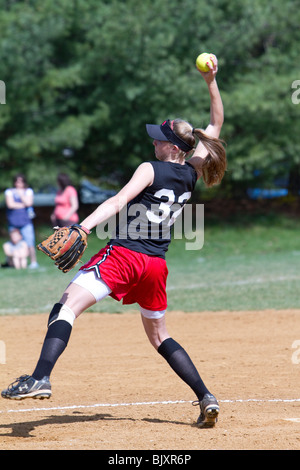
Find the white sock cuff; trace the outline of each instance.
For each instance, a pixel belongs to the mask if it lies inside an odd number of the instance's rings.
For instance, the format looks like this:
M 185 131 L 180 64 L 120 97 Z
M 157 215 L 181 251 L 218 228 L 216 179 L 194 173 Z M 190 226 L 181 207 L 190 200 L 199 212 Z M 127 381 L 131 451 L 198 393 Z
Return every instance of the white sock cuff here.
M 76 317 L 72 309 L 69 307 L 65 305 L 63 305 L 60 311 L 59 317 L 58 319 L 67 321 L 72 327 Z
M 72 326 L 76 317 L 74 313 L 71 308 L 64 304 L 63 303 L 59 310 L 56 314 L 53 315 L 48 324 L 48 327 L 58 320 L 63 320 L 67 322 Z M 54 308 L 58 306 L 61 304 L 56 304 Z

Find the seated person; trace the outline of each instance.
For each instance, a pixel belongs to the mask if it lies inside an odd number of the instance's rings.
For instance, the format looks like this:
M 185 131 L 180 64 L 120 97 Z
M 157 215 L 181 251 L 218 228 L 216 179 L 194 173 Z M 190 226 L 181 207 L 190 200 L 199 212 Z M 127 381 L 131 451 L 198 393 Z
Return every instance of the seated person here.
M 7 265 L 13 267 L 17 269 L 26 268 L 27 266 L 27 257 L 29 256 L 29 252 L 28 247 L 19 230 L 15 228 L 10 231 L 10 241 L 5 242 L 3 245 L 3 249 L 7 259 Z

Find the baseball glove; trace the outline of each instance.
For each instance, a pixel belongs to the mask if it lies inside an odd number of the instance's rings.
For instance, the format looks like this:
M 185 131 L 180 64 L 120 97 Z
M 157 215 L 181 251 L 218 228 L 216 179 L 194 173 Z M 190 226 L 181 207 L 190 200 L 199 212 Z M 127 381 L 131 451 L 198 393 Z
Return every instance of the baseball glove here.
M 84 252 L 87 246 L 87 235 L 91 232 L 79 224 L 75 224 L 68 227 L 54 227 L 55 232 L 37 246 L 38 249 L 43 252 L 55 261 L 55 265 L 64 272 L 68 272 L 78 263 Z

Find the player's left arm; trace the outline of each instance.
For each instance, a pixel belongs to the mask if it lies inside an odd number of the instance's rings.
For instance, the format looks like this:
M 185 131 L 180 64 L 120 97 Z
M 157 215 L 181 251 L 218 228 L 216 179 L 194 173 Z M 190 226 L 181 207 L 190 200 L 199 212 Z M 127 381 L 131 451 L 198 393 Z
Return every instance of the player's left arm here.
M 126 205 L 146 188 L 153 183 L 154 175 L 153 167 L 150 163 L 146 162 L 140 165 L 137 169 L 128 183 L 114 196 L 103 202 L 97 209 L 81 222 L 81 225 L 90 230 L 99 224 L 104 222 L 121 211 L 124 206 Z

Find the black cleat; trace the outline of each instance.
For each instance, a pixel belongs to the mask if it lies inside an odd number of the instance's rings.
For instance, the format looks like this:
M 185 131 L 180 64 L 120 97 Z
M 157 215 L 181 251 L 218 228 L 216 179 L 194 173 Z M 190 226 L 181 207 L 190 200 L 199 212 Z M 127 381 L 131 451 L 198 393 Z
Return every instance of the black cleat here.
M 15 381 L 8 386 L 8 388 L 2 391 L 1 395 L 3 398 L 20 400 L 27 398 L 37 398 L 39 399 L 50 398 L 52 393 L 50 384 L 49 377 L 45 377 L 42 379 L 37 381 L 32 377 L 28 375 L 23 375 L 15 380 Z
M 197 421 L 198 427 L 203 428 L 209 428 L 214 427 L 217 421 L 219 413 L 219 405 L 216 399 L 213 395 L 206 393 L 201 401 L 193 402 L 193 405 L 200 405 L 200 415 Z

